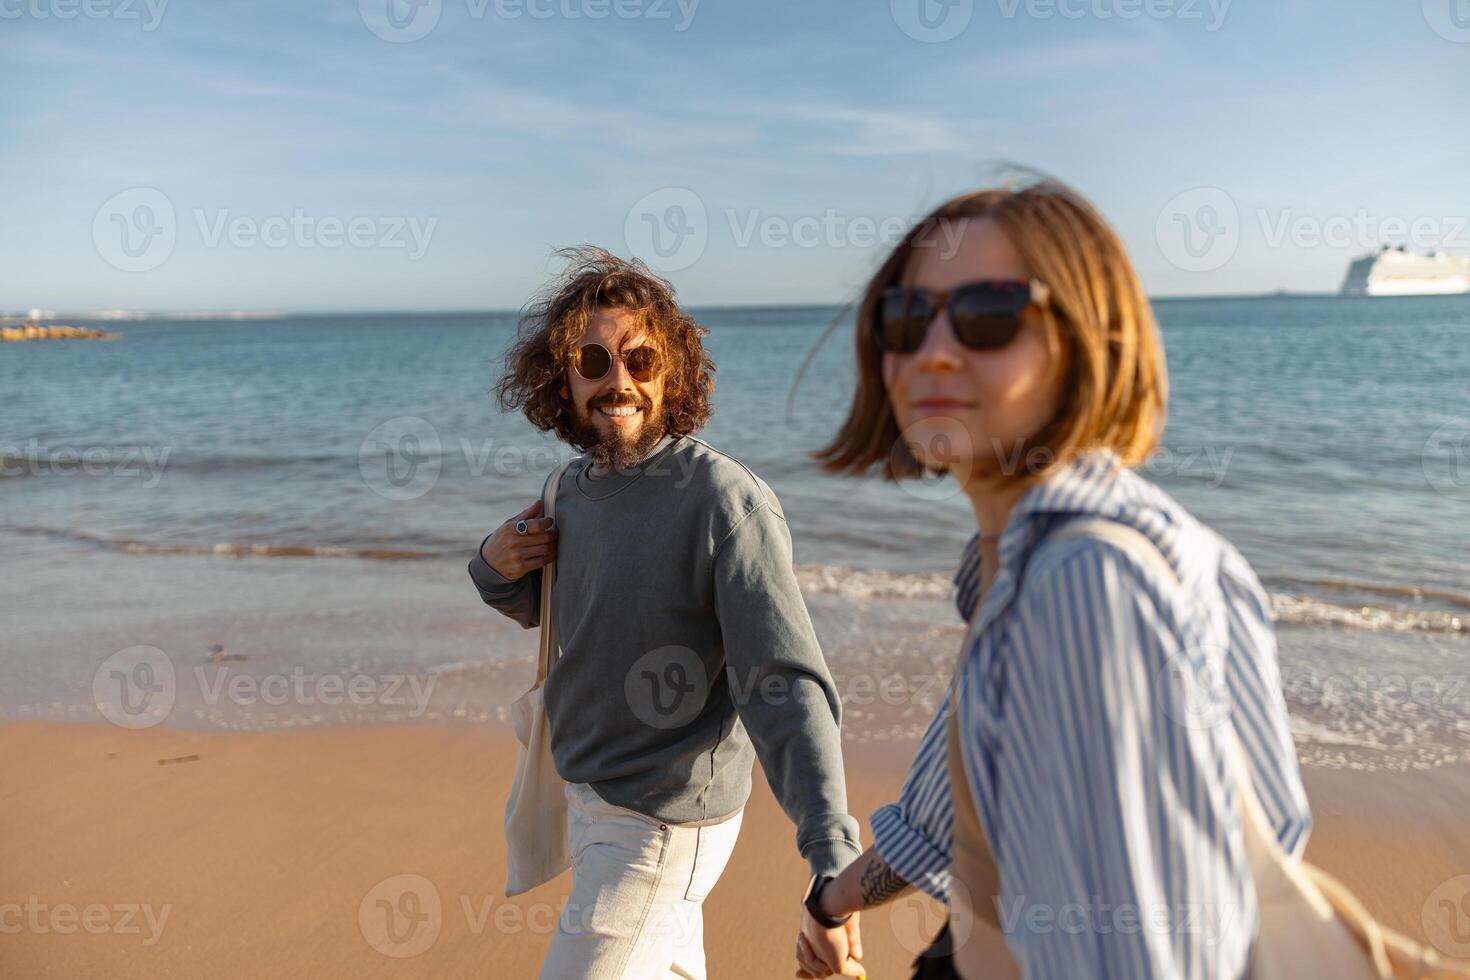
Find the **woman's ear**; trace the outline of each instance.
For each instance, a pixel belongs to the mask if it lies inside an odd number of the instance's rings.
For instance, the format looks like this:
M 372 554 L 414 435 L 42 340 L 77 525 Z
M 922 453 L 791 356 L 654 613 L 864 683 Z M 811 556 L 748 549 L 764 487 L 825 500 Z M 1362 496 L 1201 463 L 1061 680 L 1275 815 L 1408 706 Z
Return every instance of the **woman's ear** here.
M 1065 380 L 1073 378 L 1075 368 L 1074 345 L 1072 337 L 1068 335 L 1061 322 L 1053 311 L 1047 310 L 1044 314 L 1048 328 L 1048 345 L 1056 366 L 1056 371 Z

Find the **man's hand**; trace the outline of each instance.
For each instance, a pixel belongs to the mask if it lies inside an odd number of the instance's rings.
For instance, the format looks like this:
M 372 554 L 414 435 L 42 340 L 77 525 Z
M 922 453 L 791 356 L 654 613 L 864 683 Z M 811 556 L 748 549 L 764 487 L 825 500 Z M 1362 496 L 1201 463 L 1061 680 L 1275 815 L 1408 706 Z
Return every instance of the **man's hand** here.
M 485 540 L 480 551 L 481 558 L 509 582 L 519 580 L 527 573 L 555 560 L 557 532 L 552 519 L 538 517 L 542 510 L 542 502 L 539 498 L 534 504 L 506 521 Z M 517 533 L 516 523 L 523 520 L 526 525 L 526 534 Z
M 807 910 L 803 907 L 801 931 L 797 940 L 798 978 L 823 978 L 833 975 L 865 977 L 865 969 L 861 963 L 862 951 L 859 927 L 860 913 L 853 913 L 843 926 L 830 930 L 815 921 Z

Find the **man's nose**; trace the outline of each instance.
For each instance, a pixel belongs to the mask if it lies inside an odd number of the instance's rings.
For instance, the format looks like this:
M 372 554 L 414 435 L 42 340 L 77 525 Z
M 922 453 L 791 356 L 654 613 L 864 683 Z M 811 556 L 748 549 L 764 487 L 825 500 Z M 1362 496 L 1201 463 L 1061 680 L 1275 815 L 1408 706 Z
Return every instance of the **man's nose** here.
M 619 391 L 633 391 L 632 378 L 622 357 L 614 357 L 611 366 L 607 383 L 610 390 Z

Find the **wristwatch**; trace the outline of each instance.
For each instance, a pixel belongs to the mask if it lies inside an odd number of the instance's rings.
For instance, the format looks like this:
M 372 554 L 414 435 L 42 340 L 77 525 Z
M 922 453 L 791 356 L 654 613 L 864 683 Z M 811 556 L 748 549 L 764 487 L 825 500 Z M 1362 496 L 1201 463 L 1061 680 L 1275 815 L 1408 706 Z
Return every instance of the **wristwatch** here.
M 832 929 L 841 927 L 851 918 L 851 914 L 843 915 L 835 918 L 827 915 L 821 909 L 819 899 L 822 889 L 834 879 L 829 875 L 815 874 L 810 880 L 803 901 L 803 905 L 813 919 L 825 928 Z

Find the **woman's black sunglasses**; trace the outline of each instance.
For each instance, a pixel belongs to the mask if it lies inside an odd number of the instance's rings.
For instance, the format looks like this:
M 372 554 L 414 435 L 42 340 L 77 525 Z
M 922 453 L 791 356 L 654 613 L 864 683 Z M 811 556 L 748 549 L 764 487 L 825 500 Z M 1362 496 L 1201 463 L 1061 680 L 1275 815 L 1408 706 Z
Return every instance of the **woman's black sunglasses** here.
M 991 350 L 1007 346 L 1020 329 L 1022 312 L 1030 305 L 1042 307 L 1049 302 L 1049 291 L 1045 284 L 1035 279 L 1028 281 L 976 281 L 942 293 L 909 286 L 892 286 L 880 292 L 873 328 L 874 340 L 879 349 L 886 352 L 910 354 L 921 347 L 931 324 L 940 309 L 947 310 L 954 334 L 961 343 L 974 350 Z

